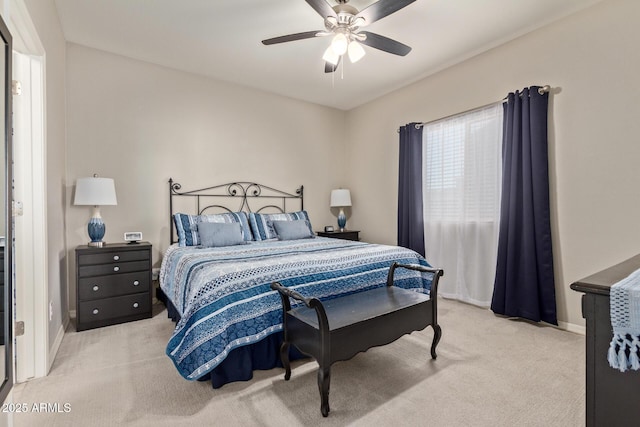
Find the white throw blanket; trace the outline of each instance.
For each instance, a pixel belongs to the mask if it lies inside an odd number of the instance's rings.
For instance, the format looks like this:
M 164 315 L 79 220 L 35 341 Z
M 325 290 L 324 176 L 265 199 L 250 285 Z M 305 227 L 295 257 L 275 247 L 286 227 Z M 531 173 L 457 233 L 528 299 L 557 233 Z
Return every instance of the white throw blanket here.
M 608 352 L 608 359 L 610 366 L 623 372 L 629 369 L 640 370 L 640 268 L 624 279 L 612 286 L 610 292 L 610 315 L 614 334 Z

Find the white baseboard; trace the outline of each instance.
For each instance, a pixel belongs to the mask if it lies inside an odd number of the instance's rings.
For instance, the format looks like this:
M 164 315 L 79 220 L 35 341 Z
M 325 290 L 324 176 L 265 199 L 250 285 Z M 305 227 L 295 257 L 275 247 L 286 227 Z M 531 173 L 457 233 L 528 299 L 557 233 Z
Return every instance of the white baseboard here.
M 578 325 L 571 323 L 559 321 L 558 324 L 558 328 L 564 330 L 575 333 L 583 335 L 586 335 L 586 326 Z
M 47 372 L 45 373 L 45 377 L 49 373 L 52 367 L 54 361 L 63 339 L 65 332 L 66 326 L 68 323 L 68 319 L 66 324 L 62 324 L 59 328 L 56 337 L 48 355 L 47 366 Z

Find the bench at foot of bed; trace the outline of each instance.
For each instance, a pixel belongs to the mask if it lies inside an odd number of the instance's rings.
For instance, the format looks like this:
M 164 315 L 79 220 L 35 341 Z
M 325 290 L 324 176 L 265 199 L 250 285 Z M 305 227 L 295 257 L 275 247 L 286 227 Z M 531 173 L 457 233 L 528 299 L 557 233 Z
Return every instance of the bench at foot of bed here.
M 372 347 L 388 344 L 404 335 L 431 325 L 435 331 L 431 347 L 431 358 L 437 358 L 436 348 L 441 336 L 441 329 L 437 322 L 437 286 L 439 278 L 443 274 L 443 270 L 416 265 L 407 265 L 394 263 L 389 270 L 387 286 L 332 299 L 322 302 L 315 298 L 307 298 L 277 282 L 272 284 L 271 288 L 278 291 L 282 299 L 284 340 L 280 352 L 282 363 L 286 371 L 284 380 L 290 380 L 291 372 L 288 355 L 291 343 L 302 352 L 315 358 L 319 365 L 318 376 L 318 383 L 321 399 L 321 413 L 326 418 L 330 410 L 329 405 L 330 367 L 334 362 L 347 360 Z M 392 286 L 396 268 L 405 268 L 425 272 L 433 273 L 430 296 Z M 304 302 L 304 306 L 291 309 L 289 297 Z

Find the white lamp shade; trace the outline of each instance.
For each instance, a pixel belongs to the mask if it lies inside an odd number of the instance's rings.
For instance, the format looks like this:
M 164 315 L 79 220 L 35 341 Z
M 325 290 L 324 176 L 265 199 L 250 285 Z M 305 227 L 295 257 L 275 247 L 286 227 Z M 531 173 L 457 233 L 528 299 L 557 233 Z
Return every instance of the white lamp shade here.
M 364 57 L 366 52 L 365 51 L 361 45 L 357 42 L 353 41 L 349 43 L 348 50 L 348 54 L 349 58 L 352 63 L 355 63 Z
M 333 39 L 331 43 L 331 47 L 334 52 L 338 55 L 342 55 L 346 53 L 348 48 L 348 44 L 349 42 L 346 36 L 342 33 L 338 33 Z
M 345 207 L 352 206 L 351 201 L 350 191 L 347 189 L 336 189 L 331 191 L 331 196 L 330 207 Z
M 117 200 L 116 196 L 114 180 L 109 178 L 93 177 L 88 177 L 86 178 L 79 178 L 76 182 L 76 188 L 74 201 L 74 205 L 91 205 L 96 206 L 113 205 L 117 205 Z
M 323 56 L 323 60 L 334 65 L 337 65 L 339 61 L 340 57 L 339 55 L 334 52 L 331 46 L 329 46 L 326 50 Z

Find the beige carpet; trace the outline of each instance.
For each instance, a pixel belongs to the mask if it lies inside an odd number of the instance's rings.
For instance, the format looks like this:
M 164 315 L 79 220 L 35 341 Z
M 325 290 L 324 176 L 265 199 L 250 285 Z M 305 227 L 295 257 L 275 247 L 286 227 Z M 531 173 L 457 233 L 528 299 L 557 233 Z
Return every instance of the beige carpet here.
M 210 383 L 191 382 L 181 378 L 163 351 L 174 326 L 160 305 L 152 319 L 76 333 L 73 327 L 66 333 L 50 376 L 14 386 L 14 403 L 59 403 L 60 410 L 71 409 L 62 413 L 41 412 L 14 415 L 14 426 L 235 426 L 349 425 L 372 426 L 583 426 L 585 422 L 585 337 L 552 328 L 494 316 L 491 312 L 454 301 L 442 300 L 439 306 L 439 320 L 444 332 L 435 362 L 428 355 L 433 332 L 430 328 L 404 337 L 390 345 L 369 350 L 349 361 L 333 364 L 330 399 L 331 411 L 326 420 L 320 415 L 315 361 L 295 362 L 291 380 L 285 383 L 282 369 L 256 372 L 252 381 L 229 384 L 218 390 L 211 389 Z

